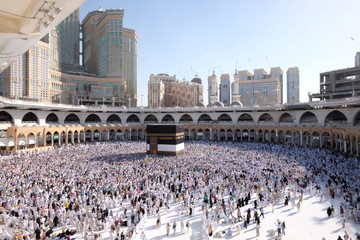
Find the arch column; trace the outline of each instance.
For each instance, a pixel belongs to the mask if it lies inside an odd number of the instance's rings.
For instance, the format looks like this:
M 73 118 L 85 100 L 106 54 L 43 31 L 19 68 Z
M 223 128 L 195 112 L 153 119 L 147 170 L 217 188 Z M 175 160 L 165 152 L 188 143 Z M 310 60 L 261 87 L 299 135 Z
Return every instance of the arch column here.
M 51 136 L 51 146 L 54 146 L 54 137 L 52 133 Z M 60 140 L 60 137 L 59 138 Z
M 110 130 L 108 128 L 107 135 L 107 139 L 109 142 L 110 138 Z
M 68 132 L 66 129 L 65 136 L 65 144 L 68 145 Z
M 45 148 L 46 144 L 46 132 L 44 128 L 43 133 L 43 145 Z
M 91 132 L 91 142 L 95 141 L 94 140 L 94 134 L 95 133 Z M 85 140 L 86 140 L 86 139 L 85 138 Z
M 300 129 L 300 146 L 303 146 L 303 140 L 302 129 Z
M 320 135 L 319 140 L 320 148 L 323 148 L 323 137 L 324 136 Z
M 211 142 L 213 139 L 213 132 L 211 127 L 210 130 L 210 138 L 209 136 Z

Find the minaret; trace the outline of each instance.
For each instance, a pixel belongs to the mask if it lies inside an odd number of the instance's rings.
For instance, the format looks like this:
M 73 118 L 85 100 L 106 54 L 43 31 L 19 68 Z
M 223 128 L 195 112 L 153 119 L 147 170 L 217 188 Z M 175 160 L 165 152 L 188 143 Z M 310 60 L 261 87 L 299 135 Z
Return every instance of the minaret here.
M 212 75 L 208 77 L 208 104 L 211 105 L 218 101 L 218 80 L 216 75 L 214 69 Z
M 237 68 L 235 70 L 234 78 L 234 82 L 231 84 L 232 88 L 232 103 L 236 102 L 240 102 L 240 98 L 239 83 L 239 74 Z

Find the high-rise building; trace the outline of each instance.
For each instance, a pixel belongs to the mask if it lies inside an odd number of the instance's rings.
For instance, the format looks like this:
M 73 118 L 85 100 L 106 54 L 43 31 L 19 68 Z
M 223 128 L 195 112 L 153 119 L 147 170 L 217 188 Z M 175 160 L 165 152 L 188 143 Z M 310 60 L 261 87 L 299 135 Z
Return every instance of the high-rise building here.
M 355 56 L 355 67 L 360 67 L 360 52 L 357 52 Z
M 287 103 L 296 103 L 300 101 L 299 95 L 300 89 L 300 72 L 298 68 L 299 67 L 292 67 L 287 69 Z
M 229 106 L 230 104 L 230 93 L 231 91 L 230 86 L 231 88 L 230 79 L 230 75 L 228 74 L 222 74 L 220 78 L 220 85 L 219 89 L 220 95 L 220 103 L 221 101 L 224 105 L 225 106 Z
M 3 96 L 10 98 L 23 99 L 27 99 L 46 102 L 50 102 L 49 87 L 49 44 L 43 41 L 38 42 L 23 55 L 18 57 L 16 61 L 3 71 L 1 79 L 3 88 Z
M 319 93 L 309 94 L 309 101 L 311 102 L 314 98 L 320 100 L 328 100 L 332 101 L 335 99 L 344 99 L 354 97 L 360 97 L 360 67 L 352 67 L 354 68 L 349 68 L 320 73 L 320 79 L 319 83 L 320 85 L 320 89 Z
M 1 81 L 3 88 L 2 95 L 9 97 L 68 104 L 102 105 L 121 106 L 119 105 L 136 106 L 136 51 L 137 37 L 134 30 L 122 28 L 123 10 L 99 10 L 92 12 L 85 18 L 83 39 L 86 46 L 84 50 L 84 67 L 79 64 L 79 10 L 77 9 L 46 36 L 25 54 L 21 57 L 2 74 Z M 130 84 L 131 90 L 126 83 Z
M 57 32 L 58 30 L 59 52 L 60 62 L 67 64 L 80 65 L 80 50 L 79 46 L 80 42 L 80 18 L 79 9 L 76 9 L 73 13 L 66 18 L 56 27 Z
M 126 80 L 127 89 L 125 95 L 125 99 L 128 103 L 129 106 L 137 106 L 137 44 L 138 38 L 134 30 L 125 28 L 123 26 L 124 9 L 115 9 L 105 10 L 99 9 L 89 13 L 82 22 L 83 54 L 83 63 L 85 70 L 102 78 L 117 78 Z
M 210 105 L 214 104 L 214 103 L 219 101 L 218 98 L 218 82 L 216 74 L 215 76 L 215 72 L 214 70 L 211 76 L 208 76 L 208 104 Z
M 282 69 L 279 67 L 272 67 L 270 70 L 270 77 L 273 79 L 278 79 L 280 81 L 281 87 L 280 91 L 278 92 L 280 93 L 281 105 L 283 102 L 283 73 Z
M 281 68 L 272 68 L 274 76 L 268 75 L 264 69 L 254 69 L 254 76 L 246 70 L 242 71 L 238 71 L 234 76 L 234 82 L 232 83 L 233 93 L 239 94 L 241 99 L 241 103 L 245 106 L 264 105 L 273 105 L 281 103 L 281 93 L 282 85 L 278 75 L 275 78 L 275 74 L 282 74 Z
M 195 77 L 191 82 L 185 81 L 176 80 L 176 76 L 170 76 L 167 74 L 163 73 L 157 75 L 151 74 L 148 83 L 148 107 L 193 107 L 203 102 L 203 88 L 201 78 Z

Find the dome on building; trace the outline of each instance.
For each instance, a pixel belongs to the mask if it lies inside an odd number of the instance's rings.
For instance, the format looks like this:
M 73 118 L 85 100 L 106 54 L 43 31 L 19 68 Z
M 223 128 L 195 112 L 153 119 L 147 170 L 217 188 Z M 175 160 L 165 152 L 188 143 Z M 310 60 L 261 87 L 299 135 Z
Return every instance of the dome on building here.
M 196 104 L 196 107 L 206 107 L 204 103 L 199 102 L 199 103 Z
M 201 78 L 200 78 L 196 76 L 190 81 L 193 83 L 203 84 L 202 83 L 202 82 Z
M 233 102 L 232 102 L 231 106 L 236 106 L 243 107 L 243 104 L 239 101 L 235 101 Z
M 213 106 L 216 107 L 224 107 L 224 104 L 221 102 L 218 101 L 214 103 Z

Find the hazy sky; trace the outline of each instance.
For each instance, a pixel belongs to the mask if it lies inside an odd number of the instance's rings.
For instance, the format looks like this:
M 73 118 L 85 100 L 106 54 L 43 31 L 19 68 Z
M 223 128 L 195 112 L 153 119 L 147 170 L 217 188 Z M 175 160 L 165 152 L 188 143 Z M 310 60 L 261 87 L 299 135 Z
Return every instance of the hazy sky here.
M 150 74 L 167 73 L 189 81 L 197 74 L 202 79 L 204 87 L 204 100 L 207 104 L 207 78 L 215 68 L 216 75 L 220 77 L 221 73 L 230 73 L 232 82 L 235 69 L 252 71 L 257 68 L 263 68 L 269 73 L 271 67 L 281 67 L 284 72 L 284 89 L 286 89 L 286 71 L 289 67 L 298 66 L 300 70 L 300 100 L 304 102 L 308 101 L 307 92 L 319 92 L 319 73 L 354 66 L 354 56 L 360 49 L 360 0 L 205 0 L 87 0 L 81 8 L 81 21 L 88 12 L 100 8 L 125 8 L 124 27 L 135 29 L 139 37 L 138 46 L 138 105 L 141 105 L 141 95 L 143 95 L 143 105 L 147 106 L 147 84 Z

